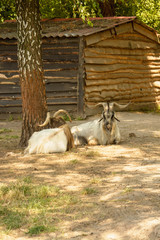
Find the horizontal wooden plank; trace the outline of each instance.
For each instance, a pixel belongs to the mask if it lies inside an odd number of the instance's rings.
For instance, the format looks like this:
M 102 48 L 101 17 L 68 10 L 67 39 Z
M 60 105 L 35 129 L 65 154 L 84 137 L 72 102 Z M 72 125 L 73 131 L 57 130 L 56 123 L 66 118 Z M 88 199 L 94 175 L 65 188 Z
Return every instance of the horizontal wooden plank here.
M 141 99 L 144 98 L 148 98 L 149 96 L 148 94 L 145 96 L 140 95 L 136 94 L 133 96 L 129 93 L 126 93 L 126 94 L 122 96 L 123 95 L 116 95 L 112 96 L 111 94 L 104 97 L 100 97 L 95 95 L 91 98 L 86 99 L 86 102 L 94 102 L 92 103 L 104 101 L 106 102 L 109 101 L 119 101 L 123 102 L 128 101 L 126 102 L 132 101 L 136 101 L 137 98 L 137 103 L 139 100 L 139 103 Z M 153 99 L 155 99 L 155 102 L 159 96 L 157 95 L 153 96 L 150 96 L 152 102 Z
M 135 49 L 157 49 L 157 44 L 155 43 L 149 43 L 141 41 L 126 40 L 110 39 L 106 40 L 105 40 L 95 44 L 95 46 L 100 47 L 102 47 L 123 48 L 123 49 L 126 48 L 134 50 Z
M 45 77 L 45 81 L 46 85 L 48 83 L 57 83 L 55 82 L 59 83 L 68 82 L 74 83 L 77 83 L 77 78 L 75 77 L 72 78 L 68 77 L 58 77 L 60 78 L 56 77 Z
M 128 40 L 126 39 L 130 40 L 141 41 L 148 42 L 152 42 L 152 40 L 143 35 L 142 35 L 137 32 L 132 32 L 134 33 L 128 33 L 120 34 L 116 36 L 116 39 L 124 40 L 124 39 Z
M 99 92 L 100 94 L 105 91 L 106 93 L 110 91 L 112 91 L 114 95 L 114 92 L 120 92 L 121 95 L 121 92 L 134 91 L 137 89 L 138 91 L 142 93 L 147 91 L 150 92 L 155 92 L 160 91 L 160 87 L 156 85 L 155 87 L 153 84 L 152 89 L 150 85 L 151 84 L 141 83 L 143 84 L 138 84 L 122 83 L 124 84 L 115 85 L 111 85 L 105 86 L 107 85 L 91 86 L 86 86 L 85 88 L 85 92 L 91 94 L 94 92 Z
M 149 74 L 148 71 L 136 70 L 131 71 L 132 74 L 130 74 L 130 70 L 127 71 L 111 72 L 100 73 L 86 72 L 86 79 L 89 80 L 96 80 L 105 79 L 103 80 L 121 78 L 136 79 L 140 79 L 140 80 L 144 78 L 146 73 L 147 75 L 148 73 L 147 77 L 152 78 L 159 78 L 160 76 L 160 72 L 156 70 L 156 72 L 152 70 Z
M 11 83 L 11 85 L 7 84 L 4 84 L 0 86 L 0 94 L 8 93 L 12 94 L 10 93 L 14 94 L 15 93 L 20 93 L 21 91 L 20 86 L 16 85 L 12 85 Z
M 0 107 L 4 106 L 8 107 L 6 106 L 13 106 L 13 107 L 17 106 L 21 106 L 22 104 L 22 100 L 20 99 L 13 99 L 15 100 L 11 99 L 0 99 Z
M 50 98 L 54 99 L 52 98 L 56 98 L 71 97 L 75 97 L 76 99 L 77 95 L 77 91 L 65 91 L 67 92 L 63 91 L 65 92 L 61 91 L 53 91 L 49 92 L 46 92 L 46 95 L 48 99 Z
M 65 104 L 63 103 L 68 104 L 76 104 L 77 102 L 77 97 L 67 97 L 69 98 L 65 97 L 60 97 L 62 98 L 58 97 L 60 98 L 55 98 L 51 99 L 53 98 L 48 98 L 47 100 L 47 104 Z
M 101 32 L 100 32 L 90 35 L 86 37 L 86 44 L 87 46 L 96 44 L 97 43 L 104 40 L 112 37 L 112 35 L 110 31 L 111 30 L 106 30 Z
M 4 39 L 0 38 L 0 45 L 17 45 L 17 40 L 15 39 L 7 39 L 9 38 Z
M 145 92 L 151 93 L 149 92 L 160 92 L 160 86 L 158 84 L 154 84 L 151 89 L 151 85 L 146 83 L 133 84 L 129 83 L 121 83 L 123 84 L 111 85 L 106 85 L 86 86 L 85 88 L 85 92 L 91 94 L 94 92 L 99 92 L 101 94 L 103 92 L 107 92 L 105 93 L 112 91 L 114 96 L 114 92 L 120 92 L 120 96 L 121 94 L 121 92 L 125 92 L 129 91 L 131 92 L 136 90 L 142 93 L 143 94 Z
M 13 113 L 22 113 L 22 107 L 21 106 L 19 107 L 16 106 L 16 107 L 11 106 L 13 107 L 8 106 L 10 107 L 3 106 L 5 107 L 0 107 L 0 114 Z
M 115 61 L 118 60 L 139 60 L 148 62 L 149 61 L 156 61 L 160 62 L 160 53 L 158 54 L 152 54 L 152 55 L 143 53 L 142 55 L 123 54 L 113 54 L 107 53 L 107 51 L 104 52 L 102 51 L 92 49 L 88 49 L 86 50 L 85 51 L 85 59 L 90 58 L 95 58 L 99 59 L 100 58 L 104 59 L 102 58 L 110 59 L 114 59 Z
M 6 51 L 8 52 L 11 51 L 17 52 L 17 45 L 4 45 L 6 44 L 2 45 L 0 43 L 0 52 L 3 51 L 1 52 Z
M 77 104 L 52 104 L 54 105 L 50 104 L 48 106 L 48 111 L 56 111 L 60 109 L 62 109 L 66 110 L 73 115 L 77 113 Z M 0 114 L 5 114 L 9 113 L 10 114 L 21 114 L 22 112 L 22 107 L 0 107 Z
M 18 70 L 18 65 L 17 61 L 0 61 L 0 70 Z
M 52 83 L 46 84 L 46 91 L 48 92 L 55 91 L 59 91 L 63 92 L 68 91 L 76 91 L 77 89 L 77 84 L 75 83 L 69 82 L 67 83 Z
M 68 70 L 72 69 L 74 70 L 78 68 L 78 63 L 76 62 L 72 63 L 74 62 L 61 62 L 57 63 L 49 62 L 44 61 L 44 69 L 47 70 L 51 70 L 49 69 L 54 70 Z
M 129 23 L 125 23 L 121 25 L 117 25 L 115 28 L 115 32 L 116 36 L 120 34 L 127 33 L 132 33 L 133 31 L 133 27 L 131 22 L 127 22 Z
M 120 58 L 118 59 L 114 58 L 116 59 L 103 58 L 105 57 L 101 58 L 99 58 L 90 57 L 85 58 L 85 63 L 90 64 L 107 64 L 105 65 L 112 64 L 119 64 L 117 63 L 124 64 L 131 64 L 136 65 L 136 64 L 140 65 L 138 64 L 145 65 L 159 65 L 160 67 L 160 60 L 156 62 L 152 61 L 144 60 L 139 60 L 133 59 L 135 60 L 127 59 L 120 59 Z
M 131 49 L 120 48 L 122 49 L 118 48 L 120 47 L 115 48 L 109 47 L 94 47 L 90 48 L 85 48 L 84 50 L 85 56 L 97 56 L 97 55 L 102 57 L 103 55 L 106 56 L 110 55 L 127 56 L 142 56 L 146 57 L 150 56 L 157 57 L 157 59 L 160 55 L 160 49 L 158 48 L 153 51 L 152 49 L 134 49 L 134 51 Z
M 77 70 L 72 70 L 68 69 L 70 70 L 66 69 L 68 70 L 53 71 L 44 69 L 44 75 L 47 76 L 53 77 L 51 76 L 56 77 L 77 77 Z
M 131 84 L 139 86 L 140 84 L 144 84 L 144 83 L 149 85 L 150 88 L 151 86 L 151 84 L 158 84 L 158 81 L 160 84 L 160 78 L 146 78 L 144 77 L 140 79 L 138 78 L 139 79 L 131 78 L 133 79 L 127 78 L 122 78 L 108 79 L 104 79 L 90 80 L 86 80 L 86 86 L 95 86 L 106 85 L 106 87 L 110 85 L 116 85 L 125 84 L 123 83 Z
M 60 37 L 55 38 L 51 37 L 43 37 L 42 40 L 42 44 L 47 44 L 45 43 L 50 44 L 57 44 L 55 43 L 61 44 L 68 43 L 72 42 L 73 43 L 77 43 L 78 45 L 79 41 L 79 37 L 75 38 L 77 37 L 71 38 L 73 37 L 64 37 L 58 38 Z
M 66 55 L 68 54 L 63 54 L 55 55 L 54 53 L 50 52 L 50 54 L 43 54 L 42 59 L 43 57 L 43 62 L 46 63 L 44 62 L 49 61 L 53 63 L 58 61 L 61 62 L 59 61 L 66 62 L 64 61 L 74 62 L 78 62 L 78 55 L 76 54 L 70 54 Z
M 143 70 L 148 71 L 149 74 L 152 70 L 157 70 L 157 72 L 159 68 L 159 64 L 158 66 L 156 65 L 144 65 L 140 64 L 138 65 L 126 64 L 122 64 L 106 65 L 97 65 L 89 64 L 85 64 L 86 71 L 89 72 L 95 72 L 99 73 L 103 72 L 118 71 L 126 71 L 130 72 L 132 70 L 140 70 L 138 71 Z
M 1 50 L 0 55 L 0 61 L 9 61 L 7 62 L 12 61 L 17 61 L 18 60 L 17 53 L 18 52 L 12 52 L 14 53 L 5 51 L 4 53 L 4 51 L 2 52 Z
M 56 49 L 61 48 L 61 49 L 64 48 L 77 48 L 78 46 L 78 42 L 74 42 L 68 41 L 69 42 L 59 43 L 61 42 L 56 42 L 53 44 L 49 44 L 49 42 L 45 43 L 42 44 L 42 48 L 45 49 L 58 48 Z
M 19 79 L 15 79 L 17 78 L 13 79 L 1 78 L 0 79 L 0 86 L 3 84 L 12 84 L 17 85 L 18 84 L 19 86 Z
M 113 89 L 109 89 L 109 90 L 105 88 L 103 89 L 92 88 L 92 91 L 88 91 L 86 88 L 85 97 L 86 99 L 89 98 L 97 96 L 97 97 L 104 98 L 110 96 L 112 96 L 114 98 L 115 96 L 119 96 L 120 97 L 126 95 L 124 94 L 129 94 L 133 99 L 135 95 L 143 96 L 150 95 L 148 96 L 156 95 L 160 94 L 160 89 L 153 88 L 139 89 L 131 89 L 129 88 L 122 91 L 123 90 Z
M 42 56 L 46 54 L 47 55 L 51 54 L 51 53 L 55 55 L 62 55 L 60 54 L 69 55 L 73 55 L 71 54 L 75 55 L 78 54 L 79 50 L 78 47 L 76 48 L 77 47 L 73 48 L 64 48 L 64 47 L 62 48 L 58 47 L 60 48 L 55 48 L 51 47 L 53 48 L 49 47 L 51 48 L 42 48 Z
M 7 99 L 9 99 L 13 100 L 17 99 L 21 99 L 21 93 L 0 93 L 0 99 L 4 99 L 2 100 Z
M 19 75 L 19 71 L 17 70 L 10 70 L 12 71 L 5 70 L 1 70 L 0 73 L 1 74 L 5 76 L 7 78 L 13 78 L 18 76 Z

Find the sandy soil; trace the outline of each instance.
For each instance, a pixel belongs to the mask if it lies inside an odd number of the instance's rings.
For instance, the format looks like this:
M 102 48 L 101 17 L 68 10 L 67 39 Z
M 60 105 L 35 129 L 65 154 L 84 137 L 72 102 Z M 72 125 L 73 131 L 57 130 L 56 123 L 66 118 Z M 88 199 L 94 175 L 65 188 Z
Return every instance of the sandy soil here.
M 78 217 L 66 217 L 57 232 L 30 238 L 21 231 L 13 232 L 2 236 L 0 239 L 5 240 L 25 240 L 29 239 L 42 240 L 123 240 L 160 240 L 160 115 L 152 113 L 142 113 L 122 112 L 117 114 L 121 122 L 119 124 L 123 141 L 118 145 L 86 147 L 77 148 L 70 152 L 63 154 L 37 155 L 25 156 L 21 153 L 21 149 L 16 148 L 19 140 L 12 136 L 16 135 L 20 136 L 21 128 L 21 121 L 0 121 L 0 129 L 5 128 L 14 130 L 9 133 L 0 133 L 0 147 L 0 183 L 8 183 L 24 176 L 31 176 L 39 183 L 54 184 L 61 187 L 65 192 L 72 192 L 80 195 L 84 205 L 78 211 Z M 87 187 L 94 188 L 95 193 L 87 195 L 82 195 L 82 190 Z M 1 136 L 9 135 L 13 137 L 6 139 Z M 76 124 L 76 121 L 71 124 Z

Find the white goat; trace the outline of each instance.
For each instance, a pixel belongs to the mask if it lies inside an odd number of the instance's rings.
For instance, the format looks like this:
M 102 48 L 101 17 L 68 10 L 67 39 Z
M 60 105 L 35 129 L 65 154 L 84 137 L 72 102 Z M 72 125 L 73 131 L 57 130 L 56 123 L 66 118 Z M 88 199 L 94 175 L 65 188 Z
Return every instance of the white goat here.
M 118 121 L 119 121 L 115 116 L 114 107 L 115 105 L 119 107 L 120 108 L 124 108 L 128 106 L 128 104 L 126 105 L 121 105 L 114 102 L 115 103 L 100 103 L 95 106 L 102 105 L 104 109 L 104 110 L 101 118 L 96 120 L 81 124 L 77 126 L 72 127 L 71 130 L 72 133 L 74 138 L 74 144 L 77 145 L 81 145 L 79 141 L 79 138 L 84 138 L 90 146 L 91 145 L 96 145 L 98 144 L 103 145 L 115 143 L 119 143 L 121 139 L 119 128 L 117 122 Z
M 71 149 L 74 145 L 73 137 L 70 128 L 67 124 L 63 124 L 63 125 L 57 128 L 44 129 L 38 132 L 34 132 L 30 139 L 29 140 L 28 146 L 25 151 L 25 153 L 31 154 L 36 153 L 36 154 L 41 153 L 45 153 L 45 154 L 49 153 L 58 152 L 64 152 Z M 48 113 L 45 122 L 42 124 L 38 126 L 43 127 L 44 127 L 50 122 L 51 118 L 50 113 Z M 68 113 L 64 110 L 58 110 L 53 116 L 53 118 L 57 118 L 58 119 L 57 115 L 63 112 L 66 113 L 69 117 L 69 118 L 71 122 L 71 119 Z

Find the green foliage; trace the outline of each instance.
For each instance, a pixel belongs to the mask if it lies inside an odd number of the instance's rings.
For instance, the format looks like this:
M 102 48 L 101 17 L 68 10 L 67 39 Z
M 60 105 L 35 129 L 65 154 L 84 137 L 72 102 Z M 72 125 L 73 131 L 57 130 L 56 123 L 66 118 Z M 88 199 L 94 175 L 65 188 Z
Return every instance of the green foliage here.
M 79 18 L 79 17 L 85 20 L 87 19 L 90 24 L 92 23 L 89 20 L 90 17 L 102 16 L 101 13 L 98 2 L 94 0 L 69 0 L 68 1 L 62 0 L 40 0 L 41 17 L 44 18 Z
M 89 20 L 90 17 L 102 17 L 101 10 L 99 4 L 105 0 L 67 0 L 69 1 L 63 0 L 40 0 L 40 4 L 41 18 L 78 18 L 82 18 L 83 20 L 87 20 L 91 26 L 92 24 Z M 115 11 L 117 16 L 136 16 L 142 21 L 148 25 L 160 31 L 160 20 L 159 22 L 160 16 L 160 0 L 115 0 Z M 15 0 L 0 0 L 0 23 L 7 19 L 16 19 L 16 7 Z
M 15 0 L 1 0 L 0 3 L 0 22 L 2 22 L 7 19 L 8 20 L 15 19 L 16 17 L 16 13 Z
M 145 23 L 149 26 L 154 28 L 160 31 L 160 20 L 159 22 L 160 16 L 160 0 L 126 0 L 128 1 L 121 0 L 117 0 L 115 4 L 117 5 L 115 7 L 116 11 L 116 15 L 119 16 L 137 16 L 141 21 Z
M 69 1 L 61 0 L 40 0 L 40 4 L 41 16 L 43 18 L 68 18 L 73 17 L 72 13 L 73 7 L 73 0 L 67 0 Z

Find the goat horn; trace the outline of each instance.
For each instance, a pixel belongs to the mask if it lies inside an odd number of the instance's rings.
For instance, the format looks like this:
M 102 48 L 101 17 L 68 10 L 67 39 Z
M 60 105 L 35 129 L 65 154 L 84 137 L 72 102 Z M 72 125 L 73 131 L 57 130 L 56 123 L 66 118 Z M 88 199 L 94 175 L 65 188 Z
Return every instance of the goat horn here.
M 69 121 L 72 122 L 71 118 L 69 114 L 66 110 L 61 109 L 59 110 L 58 111 L 54 113 L 53 117 L 57 117 L 60 113 L 64 113 L 69 117 Z
M 112 105 L 111 106 L 113 110 L 114 106 L 116 106 L 120 108 L 121 109 L 123 109 L 130 105 L 131 102 L 127 103 L 129 104 L 122 105 L 115 102 L 114 102 L 110 104 Z
M 94 108 L 98 106 L 101 106 L 102 105 L 104 109 L 104 111 L 107 111 L 109 107 L 109 104 L 107 103 L 101 102 L 97 104 L 94 106 Z
M 41 127 L 42 127 L 46 126 L 50 121 L 51 116 L 49 111 L 48 113 L 47 111 L 47 116 L 43 124 L 38 125 Z

